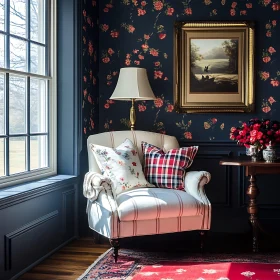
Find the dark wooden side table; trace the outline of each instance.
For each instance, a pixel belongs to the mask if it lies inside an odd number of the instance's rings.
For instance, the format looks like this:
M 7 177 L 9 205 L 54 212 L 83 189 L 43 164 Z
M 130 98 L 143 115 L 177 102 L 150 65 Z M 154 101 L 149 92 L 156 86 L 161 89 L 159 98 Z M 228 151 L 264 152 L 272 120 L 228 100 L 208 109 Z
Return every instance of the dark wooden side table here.
M 249 215 L 249 220 L 252 226 L 252 242 L 253 252 L 258 252 L 258 248 L 259 244 L 258 245 L 259 230 L 261 227 L 258 218 L 258 208 L 256 199 L 259 194 L 259 189 L 256 183 L 256 176 L 262 174 L 280 174 L 280 161 L 278 160 L 272 163 L 267 163 L 261 160 L 259 161 L 251 161 L 250 157 L 245 157 L 239 156 L 241 157 L 231 157 L 220 160 L 220 165 L 235 166 L 245 166 L 245 174 L 249 179 L 249 184 L 246 193 L 249 198 L 249 202 L 247 207 L 247 211 Z

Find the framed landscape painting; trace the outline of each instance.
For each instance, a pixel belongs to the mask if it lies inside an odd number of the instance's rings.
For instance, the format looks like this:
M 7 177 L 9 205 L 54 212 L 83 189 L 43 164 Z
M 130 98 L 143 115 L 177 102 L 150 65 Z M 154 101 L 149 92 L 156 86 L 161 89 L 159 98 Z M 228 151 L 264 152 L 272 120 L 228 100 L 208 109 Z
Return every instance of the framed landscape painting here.
M 176 110 L 183 113 L 216 112 L 254 112 L 254 27 L 252 22 L 213 22 L 175 22 L 174 55 L 174 95 Z

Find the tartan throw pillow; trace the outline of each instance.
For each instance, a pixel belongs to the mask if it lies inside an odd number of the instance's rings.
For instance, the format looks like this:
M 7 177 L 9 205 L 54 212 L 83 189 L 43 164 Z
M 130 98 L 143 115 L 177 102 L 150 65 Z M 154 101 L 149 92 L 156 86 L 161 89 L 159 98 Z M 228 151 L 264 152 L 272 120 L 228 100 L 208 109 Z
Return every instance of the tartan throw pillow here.
M 121 193 L 125 191 L 133 188 L 148 187 L 155 187 L 146 180 L 143 172 L 141 163 L 138 154 L 137 150 L 131 140 L 126 139 L 122 144 L 115 148 L 113 148 L 92 144 L 90 146 L 91 150 L 103 175 L 109 177 L 113 183 L 112 188 L 115 197 Z
M 165 153 L 163 150 L 153 145 L 149 144 L 145 142 L 141 142 L 142 149 L 144 157 L 144 173 L 146 178 L 150 183 L 155 185 L 160 188 L 167 188 L 180 190 L 184 190 L 184 186 L 183 181 L 186 169 L 190 167 L 196 154 L 198 150 L 198 146 L 185 147 L 177 149 L 172 149 Z

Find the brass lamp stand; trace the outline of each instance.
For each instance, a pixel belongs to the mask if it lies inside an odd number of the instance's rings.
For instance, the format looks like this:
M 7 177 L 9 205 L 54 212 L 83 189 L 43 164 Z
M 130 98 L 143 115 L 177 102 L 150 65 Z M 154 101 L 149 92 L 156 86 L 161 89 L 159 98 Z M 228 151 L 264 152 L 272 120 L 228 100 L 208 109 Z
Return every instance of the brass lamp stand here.
M 130 116 L 131 130 L 134 130 L 135 127 L 136 117 L 135 109 L 134 105 L 135 103 L 135 99 L 132 99 L 132 102 L 130 110 Z

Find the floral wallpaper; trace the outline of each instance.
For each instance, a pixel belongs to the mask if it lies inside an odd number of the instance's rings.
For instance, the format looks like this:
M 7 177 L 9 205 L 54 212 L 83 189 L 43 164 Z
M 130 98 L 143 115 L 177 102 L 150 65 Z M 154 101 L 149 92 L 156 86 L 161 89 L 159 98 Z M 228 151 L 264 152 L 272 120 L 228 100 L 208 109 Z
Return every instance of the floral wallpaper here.
M 89 134 L 93 134 L 98 132 L 98 101 L 99 97 L 98 90 L 98 71 L 99 67 L 98 60 L 98 36 L 99 32 L 98 23 L 98 12 L 97 1 L 93 1 L 83 0 L 82 15 L 82 58 L 83 56 L 82 65 L 83 72 L 82 81 L 82 97 L 83 99 L 82 104 L 83 132 L 85 140 Z
M 84 74 L 84 114 L 84 134 L 96 132 L 94 127 L 98 118 L 99 124 L 99 132 L 113 130 L 122 130 L 129 129 L 129 113 L 130 103 L 123 101 L 113 101 L 109 99 L 115 87 L 121 67 L 137 66 L 146 68 L 151 86 L 157 98 L 155 101 L 146 101 L 136 103 L 137 116 L 136 129 L 158 132 L 176 136 L 179 141 L 220 141 L 229 140 L 230 128 L 253 117 L 276 119 L 280 121 L 280 110 L 279 106 L 280 94 L 280 39 L 280 3 L 276 0 L 240 0 L 236 1 L 228 0 L 188 0 L 182 1 L 172 0 L 148 0 L 144 1 L 132 0 L 108 0 L 100 1 L 98 10 L 99 24 L 98 29 L 99 35 L 98 40 L 94 41 L 97 32 L 96 27 L 88 22 L 93 15 L 89 16 L 87 8 L 91 11 L 96 1 L 86 1 L 84 20 L 84 64 L 87 68 Z M 256 114 L 179 114 L 174 111 L 173 96 L 173 27 L 176 20 L 254 20 L 256 27 L 256 48 L 255 69 L 256 81 L 255 85 L 256 107 Z M 99 97 L 99 113 L 95 103 Z M 98 67 L 95 62 L 96 54 L 99 63 Z M 92 55 L 91 53 L 90 41 L 93 45 Z M 94 81 L 98 72 L 98 83 Z M 92 68 L 93 78 L 89 75 Z M 99 49 L 98 54 L 95 49 Z M 92 102 L 88 99 L 92 97 Z

